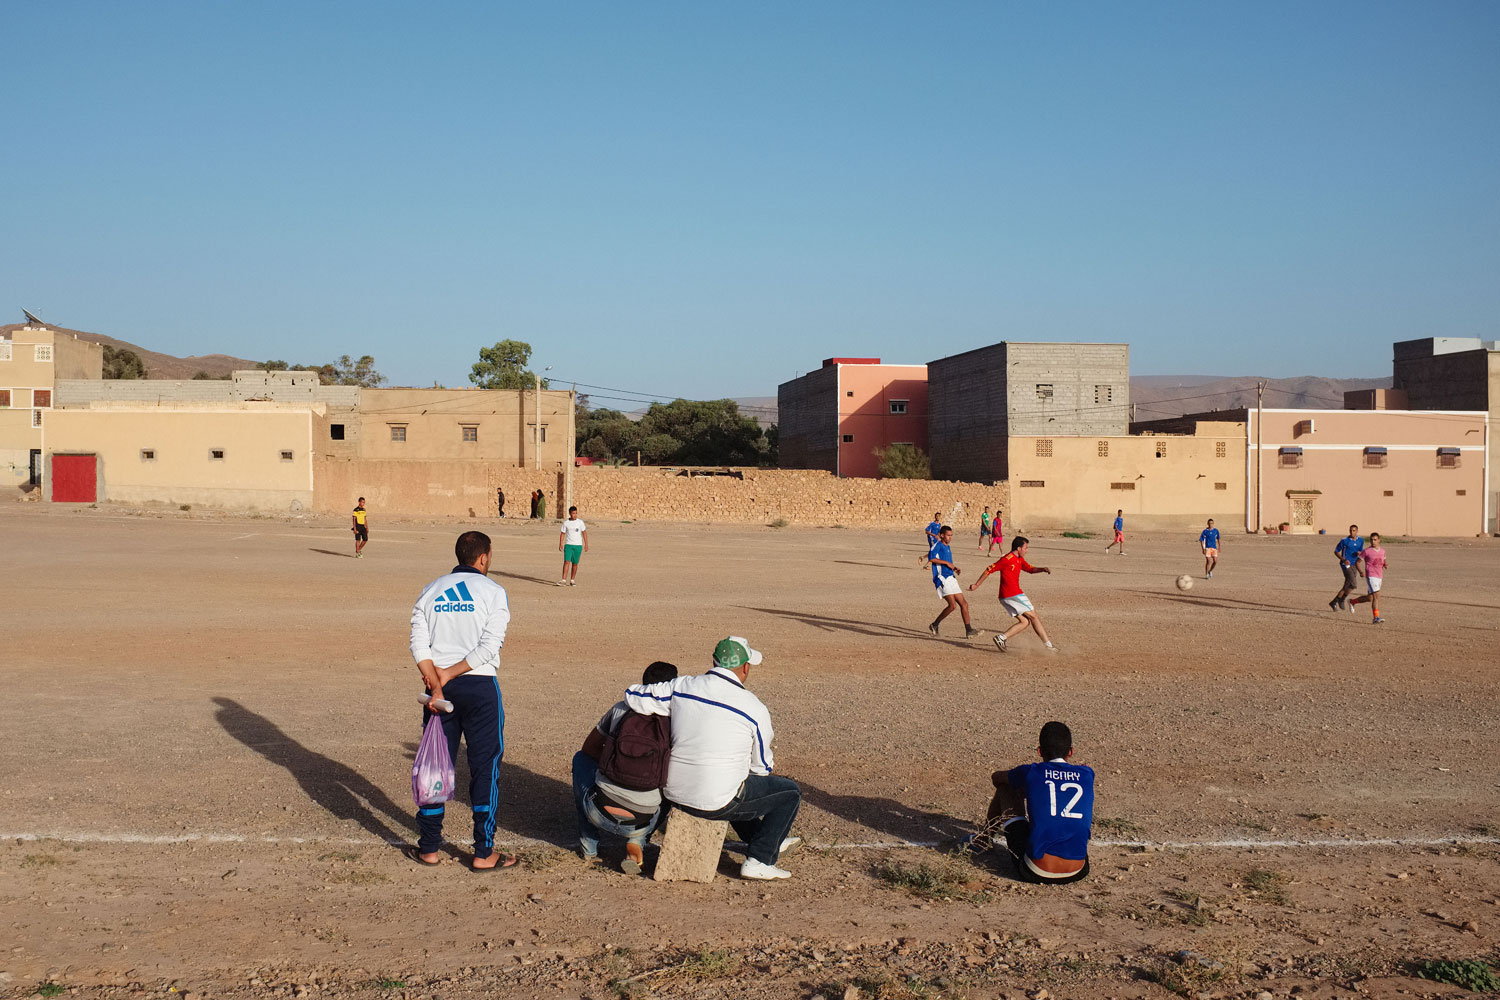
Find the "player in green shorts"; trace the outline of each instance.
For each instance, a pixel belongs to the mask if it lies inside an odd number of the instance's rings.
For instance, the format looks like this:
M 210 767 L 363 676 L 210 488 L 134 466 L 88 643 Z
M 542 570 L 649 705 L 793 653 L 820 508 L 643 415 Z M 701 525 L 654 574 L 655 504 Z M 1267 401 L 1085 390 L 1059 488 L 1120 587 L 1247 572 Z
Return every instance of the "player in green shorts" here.
M 559 539 L 559 548 L 563 555 L 562 575 L 557 586 L 576 586 L 576 577 L 581 554 L 588 550 L 588 543 L 586 525 L 577 515 L 577 507 L 573 506 L 568 508 L 568 517 L 562 526 Z

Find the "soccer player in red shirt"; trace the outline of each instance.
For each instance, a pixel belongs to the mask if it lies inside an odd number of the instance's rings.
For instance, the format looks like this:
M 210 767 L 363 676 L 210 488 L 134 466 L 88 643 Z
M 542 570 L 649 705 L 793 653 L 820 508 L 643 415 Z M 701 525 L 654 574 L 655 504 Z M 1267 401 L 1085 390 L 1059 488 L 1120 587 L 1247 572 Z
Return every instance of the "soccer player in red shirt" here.
M 990 574 L 998 571 L 1001 576 L 1000 601 L 1005 610 L 1017 619 L 1016 623 L 1003 633 L 997 633 L 993 640 L 1000 651 L 1006 651 L 1008 639 L 1029 627 L 1033 628 L 1048 650 L 1055 649 L 1031 601 L 1022 591 L 1019 580 L 1021 572 L 1051 574 L 1050 568 L 1031 566 L 1025 557 L 1029 547 L 1029 540 L 1023 536 L 1016 536 L 1012 542 L 1011 551 L 989 567 L 967 590 L 974 591 Z

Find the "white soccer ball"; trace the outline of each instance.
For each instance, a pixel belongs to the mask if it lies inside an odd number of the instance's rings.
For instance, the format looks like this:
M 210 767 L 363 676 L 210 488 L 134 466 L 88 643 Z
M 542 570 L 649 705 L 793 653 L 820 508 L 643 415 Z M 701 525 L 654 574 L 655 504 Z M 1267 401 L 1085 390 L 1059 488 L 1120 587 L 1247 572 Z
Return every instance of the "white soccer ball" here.
M 1177 577 L 1176 581 L 1176 585 L 1179 590 L 1187 591 L 1192 588 L 1194 583 L 1193 579 L 1190 575 L 1184 574 Z

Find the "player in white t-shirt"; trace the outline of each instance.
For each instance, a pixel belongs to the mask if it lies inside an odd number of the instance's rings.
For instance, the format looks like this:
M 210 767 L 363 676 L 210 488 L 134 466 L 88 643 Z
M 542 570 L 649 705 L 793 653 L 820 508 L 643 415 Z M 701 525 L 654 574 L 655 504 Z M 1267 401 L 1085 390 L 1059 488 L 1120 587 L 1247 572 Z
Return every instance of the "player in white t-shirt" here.
M 559 539 L 559 550 L 563 552 L 562 574 L 557 586 L 576 586 L 576 576 L 581 555 L 588 550 L 587 530 L 585 523 L 577 515 L 577 507 L 573 506 L 568 508 L 568 518 L 563 522 Z

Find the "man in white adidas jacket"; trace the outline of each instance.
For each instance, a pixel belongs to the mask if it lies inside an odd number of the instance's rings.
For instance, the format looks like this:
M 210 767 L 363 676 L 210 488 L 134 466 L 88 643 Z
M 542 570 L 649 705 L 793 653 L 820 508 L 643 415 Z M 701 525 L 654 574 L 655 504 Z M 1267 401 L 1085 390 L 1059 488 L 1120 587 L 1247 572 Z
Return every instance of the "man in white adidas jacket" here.
M 743 878 L 762 880 L 789 878 L 791 873 L 776 866 L 780 856 L 801 843 L 801 838 L 788 835 L 800 807 L 800 787 L 789 779 L 773 775 L 772 728 L 769 712 L 761 701 L 744 687 L 752 666 L 762 663 L 762 655 L 739 636 L 722 639 L 713 652 L 714 667 L 708 673 L 650 685 L 628 687 L 624 701 L 637 713 L 670 715 L 672 750 L 662 797 L 682 810 L 710 820 L 727 820 L 747 845 L 747 856 L 740 870 Z
M 456 568 L 424 587 L 411 615 L 410 650 L 433 700 L 447 700 L 455 706 L 451 713 L 439 713 L 451 756 L 456 758 L 461 734 L 467 747 L 474 832 L 473 869 L 481 871 L 514 866 L 515 857 L 497 855 L 493 849 L 498 799 L 498 771 L 503 753 L 504 709 L 497 678 L 499 655 L 510 619 L 506 590 L 487 576 L 491 555 L 491 538 L 478 531 L 463 532 L 455 544 Z M 441 863 L 443 804 L 418 808 L 419 843 L 409 854 L 418 864 L 435 865 Z M 423 727 L 433 713 L 424 708 Z

